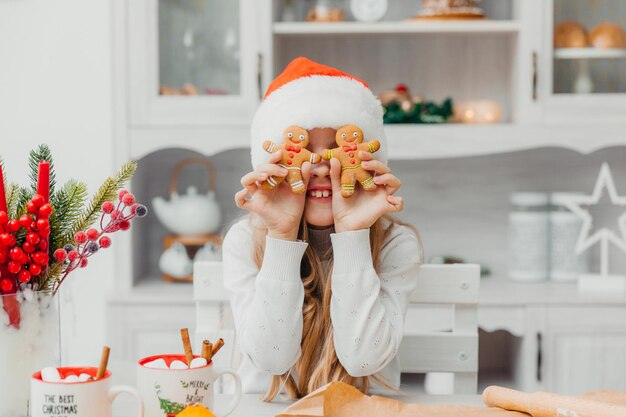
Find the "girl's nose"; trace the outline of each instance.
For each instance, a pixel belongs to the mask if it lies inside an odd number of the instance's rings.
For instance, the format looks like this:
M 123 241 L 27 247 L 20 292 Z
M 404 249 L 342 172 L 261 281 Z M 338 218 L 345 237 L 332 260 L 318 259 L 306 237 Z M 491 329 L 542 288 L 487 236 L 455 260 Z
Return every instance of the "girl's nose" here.
M 322 160 L 319 164 L 316 164 L 312 165 L 312 175 L 318 177 L 324 177 L 329 176 L 330 172 L 330 161 L 326 160 Z

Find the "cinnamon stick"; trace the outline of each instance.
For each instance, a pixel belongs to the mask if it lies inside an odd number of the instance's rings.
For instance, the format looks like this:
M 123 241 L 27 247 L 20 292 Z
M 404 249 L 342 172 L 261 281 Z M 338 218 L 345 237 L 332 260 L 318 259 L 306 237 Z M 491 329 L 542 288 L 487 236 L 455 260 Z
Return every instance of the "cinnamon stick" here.
M 202 356 L 208 363 L 211 361 L 213 355 L 212 352 L 212 345 L 210 341 L 206 340 L 203 341 L 201 357 Z
M 185 355 L 187 362 L 187 364 L 189 367 L 193 359 L 193 353 L 191 344 L 189 334 L 188 328 L 182 328 L 180 331 L 182 341 L 184 349 Z
M 221 349 L 224 344 L 224 340 L 221 338 L 220 338 L 213 344 L 212 351 L 212 356 L 213 356 Z
M 97 373 L 95 377 L 96 380 L 99 379 L 103 378 L 105 376 L 108 364 L 110 349 L 108 346 L 104 346 L 102 352 L 100 363 Z

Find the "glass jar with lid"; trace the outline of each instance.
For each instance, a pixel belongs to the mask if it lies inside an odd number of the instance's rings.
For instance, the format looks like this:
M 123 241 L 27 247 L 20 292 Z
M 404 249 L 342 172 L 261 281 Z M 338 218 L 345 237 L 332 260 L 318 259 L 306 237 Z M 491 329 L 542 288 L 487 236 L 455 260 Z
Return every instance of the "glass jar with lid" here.
M 510 194 L 510 201 L 512 208 L 509 214 L 508 241 L 508 267 L 510 280 L 524 282 L 537 282 L 546 280 L 548 276 L 549 254 L 548 236 L 549 232 L 549 207 L 550 199 L 548 193 L 536 192 L 518 192 Z
M 587 272 L 589 260 L 588 251 L 585 251 L 580 254 L 576 254 L 576 246 L 583 222 L 581 218 L 567 209 L 562 203 L 562 198 L 572 193 L 551 193 L 550 225 L 549 236 L 550 260 L 549 258 L 550 270 L 549 277 L 551 281 L 558 282 L 574 282 L 581 273 Z

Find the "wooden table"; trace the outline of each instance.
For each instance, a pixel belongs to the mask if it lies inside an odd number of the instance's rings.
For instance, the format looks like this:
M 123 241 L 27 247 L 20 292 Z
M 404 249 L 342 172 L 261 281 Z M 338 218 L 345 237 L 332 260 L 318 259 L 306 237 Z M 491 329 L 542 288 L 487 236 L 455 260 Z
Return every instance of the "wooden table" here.
M 288 401 L 278 401 L 271 403 L 265 403 L 260 400 L 260 395 L 248 394 L 244 394 L 237 408 L 229 417 L 274 417 L 292 403 Z M 435 404 L 449 404 L 475 406 L 484 406 L 480 395 L 460 395 L 440 396 L 418 395 L 409 397 L 393 397 L 408 403 Z M 137 412 L 133 400 L 125 396 L 119 396 L 114 405 L 113 412 L 113 417 L 137 417 Z M 232 396 L 221 394 L 215 395 L 216 412 L 218 416 L 221 409 L 231 402 Z

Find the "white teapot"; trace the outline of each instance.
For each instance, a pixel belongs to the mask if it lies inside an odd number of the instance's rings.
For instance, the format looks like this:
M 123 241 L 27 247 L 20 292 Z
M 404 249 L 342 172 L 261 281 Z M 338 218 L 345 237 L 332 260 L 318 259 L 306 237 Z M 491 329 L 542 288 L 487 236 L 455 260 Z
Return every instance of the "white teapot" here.
M 179 162 L 175 167 L 173 172 L 169 190 L 170 200 L 166 200 L 161 197 L 157 197 L 152 200 L 153 209 L 161 223 L 173 233 L 183 236 L 195 236 L 215 233 L 221 227 L 221 211 L 215 197 L 215 171 L 209 160 L 204 158 L 190 158 Z M 196 187 L 189 186 L 185 194 L 179 194 L 176 187 L 178 177 L 182 168 L 192 164 L 202 164 L 206 166 L 210 175 L 210 190 L 205 194 L 199 194 Z

